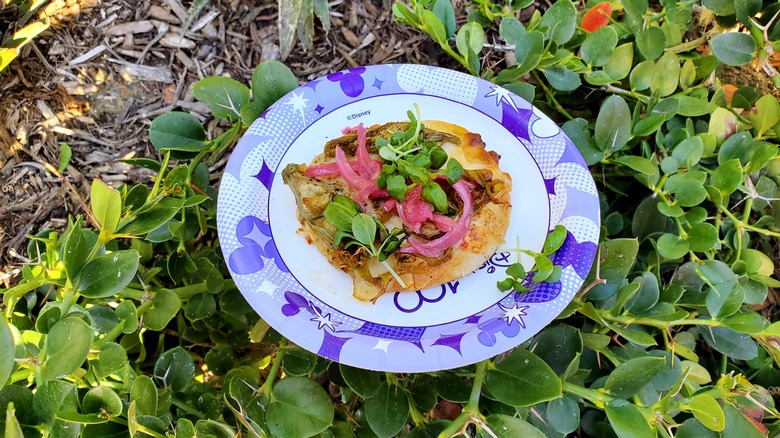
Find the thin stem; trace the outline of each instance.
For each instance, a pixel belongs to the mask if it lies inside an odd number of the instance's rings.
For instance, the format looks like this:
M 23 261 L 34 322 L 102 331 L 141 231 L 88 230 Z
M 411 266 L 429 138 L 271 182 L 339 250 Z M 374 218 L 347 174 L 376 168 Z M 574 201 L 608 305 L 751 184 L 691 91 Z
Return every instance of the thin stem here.
M 540 85 L 547 96 L 551 101 L 556 110 L 565 116 L 569 120 L 573 120 L 574 118 L 567 110 L 562 107 L 555 97 L 553 92 L 546 85 L 539 75 L 537 71 L 531 71 L 532 74 L 536 80 L 536 82 Z
M 262 386 L 259 388 L 261 392 L 272 395 L 272 387 L 281 367 L 282 361 L 286 353 L 286 349 L 283 347 L 286 347 L 288 343 L 287 339 L 282 339 L 279 344 L 279 348 L 277 348 L 275 357 L 274 357 L 272 366 L 266 379 Z
M 113 327 L 104 337 L 93 343 L 93 347 L 97 349 L 114 340 L 123 333 L 124 325 L 124 321 L 121 321 Z
M 449 438 L 458 434 L 464 427 L 468 423 L 470 419 L 475 418 L 479 419 L 479 401 L 487 370 L 489 360 L 485 360 L 477 364 L 476 371 L 472 388 L 469 399 L 460 415 L 450 423 L 450 425 L 439 434 L 437 438 Z
M 477 364 L 474 380 L 468 403 L 464 406 L 464 410 L 473 414 L 479 414 L 479 402 L 482 388 L 486 376 L 486 372 L 488 364 L 488 360 L 483 360 Z
M 167 151 L 164 157 L 159 171 L 157 175 L 152 189 L 149 194 L 148 199 L 153 199 L 157 194 L 165 172 L 167 169 L 170 158 L 171 151 Z
M 615 398 L 599 391 L 582 387 L 568 382 L 563 382 L 563 392 L 576 396 L 589 401 L 598 407 L 602 407 L 615 399 Z

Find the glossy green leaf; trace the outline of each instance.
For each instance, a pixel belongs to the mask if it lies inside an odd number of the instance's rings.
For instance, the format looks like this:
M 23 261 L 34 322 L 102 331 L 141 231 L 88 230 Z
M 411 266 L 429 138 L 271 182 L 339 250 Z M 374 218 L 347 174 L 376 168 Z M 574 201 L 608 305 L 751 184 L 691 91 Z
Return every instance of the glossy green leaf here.
M 711 327 L 700 330 L 702 337 L 712 348 L 734 360 L 751 360 L 758 356 L 758 347 L 755 341 L 748 335 L 743 333 L 739 333 L 727 327 Z
M 719 190 L 724 197 L 727 197 L 736 191 L 741 183 L 744 177 L 741 164 L 739 159 L 732 159 L 722 163 L 712 171 L 710 179 L 710 184 Z
M 33 398 L 33 408 L 36 414 L 43 422 L 48 423 L 54 421 L 56 412 L 77 412 L 79 408 L 79 397 L 78 390 L 75 384 L 61 380 L 48 380 L 36 388 Z
M 756 137 L 761 137 L 770 129 L 771 129 L 780 122 L 780 104 L 775 97 L 770 94 L 767 94 L 758 99 L 753 110 L 750 114 L 750 119 L 756 132 Z
M 556 374 L 561 375 L 564 373 L 568 365 L 577 355 L 582 353 L 583 349 L 583 345 L 582 338 L 578 330 L 568 325 L 563 324 L 559 324 L 547 328 L 542 331 L 533 338 L 534 352 L 537 356 L 547 363 Z
M 665 43 L 665 34 L 658 26 L 650 26 L 638 32 L 635 37 L 636 39 L 637 47 L 642 55 L 649 60 L 656 60 L 664 53 Z
M 708 222 L 694 224 L 688 232 L 686 239 L 689 245 L 689 250 L 696 252 L 702 252 L 717 249 L 719 245 L 719 236 L 716 227 Z
M 64 243 L 62 258 L 66 272 L 71 281 L 75 281 L 89 258 L 90 253 L 97 243 L 99 236 L 92 231 L 87 229 L 82 228 L 79 221 L 72 229 Z
M 692 398 L 690 402 L 684 408 L 693 414 L 695 418 L 701 422 L 707 428 L 714 431 L 722 431 L 725 427 L 725 415 L 718 401 L 708 394 L 698 394 Z
M 432 8 L 433 13 L 436 15 L 443 24 L 445 28 L 447 38 L 451 38 L 456 32 L 457 26 L 455 14 L 451 0 L 436 0 Z M 474 51 L 478 53 L 481 49 L 481 47 Z
M 326 392 L 314 381 L 304 377 L 289 377 L 279 381 L 273 388 L 273 398 L 266 410 L 266 421 L 272 436 L 289 436 L 304 437 L 313 436 L 326 430 L 333 422 L 334 412 L 332 403 Z
M 0 316 L 0 389 L 4 386 L 8 380 L 13 370 L 15 363 L 14 359 L 16 349 L 14 339 L 8 324 L 4 316 Z
M 143 375 L 138 377 L 134 380 L 130 390 L 130 401 L 135 403 L 137 415 L 156 415 L 158 407 L 158 397 L 157 388 L 150 377 Z
M 231 78 L 219 76 L 211 76 L 200 80 L 193 85 L 193 96 L 198 100 L 207 104 L 214 117 L 227 119 L 234 121 L 239 119 L 242 106 L 249 102 L 250 96 L 250 91 L 248 87 L 241 83 Z
M 123 406 L 121 398 L 117 395 L 115 391 L 108 386 L 98 386 L 89 390 L 84 396 L 82 403 L 82 408 L 85 414 L 98 414 L 107 417 L 119 416 L 122 412 Z
M 85 266 L 80 274 L 79 289 L 82 295 L 92 298 L 100 298 L 112 296 L 125 288 L 134 277 L 138 269 L 139 255 L 137 250 L 122 250 L 100 256 L 94 259 Z
M 620 438 L 654 438 L 656 434 L 637 407 L 625 400 L 617 399 L 608 403 L 605 408 L 606 415 L 615 434 Z
M 135 332 L 138 327 L 138 321 L 137 310 L 134 304 L 131 300 L 125 300 L 118 305 L 115 311 L 116 315 L 123 322 L 123 328 L 122 332 L 125 334 L 129 334 Z
M 458 403 L 466 403 L 469 399 L 471 387 L 469 382 L 453 373 L 445 372 L 435 378 L 433 382 L 433 386 L 434 390 L 438 396 L 445 400 Z
M 650 272 L 645 272 L 640 276 L 634 278 L 633 282 L 639 283 L 640 288 L 634 296 L 625 303 L 625 308 L 633 314 L 637 314 L 648 311 L 655 306 L 659 299 L 660 295 L 660 288 L 658 280 L 654 274 Z
M 159 331 L 165 328 L 169 321 L 177 314 L 181 307 L 181 300 L 176 293 L 168 289 L 158 289 L 154 295 L 152 308 L 144 315 L 143 320 L 144 325 L 152 330 Z
M 386 384 L 382 384 L 378 392 L 365 400 L 365 410 L 366 418 L 371 429 L 378 437 L 391 437 L 396 435 L 404 426 L 408 420 L 409 410 L 409 405 L 407 397 L 404 391 L 392 385 Z
M 740 288 L 736 274 L 724 263 L 718 260 L 707 260 L 700 264 L 695 265 L 694 268 L 699 277 L 708 285 L 706 301 L 707 308 L 711 315 L 716 316 L 729 316 L 724 313 L 733 314 L 734 312 L 729 313 L 729 306 L 723 307 L 728 303 L 730 295 L 734 294 L 736 289 Z
M 313 372 L 317 362 L 317 356 L 301 348 L 295 347 L 290 349 L 284 359 L 283 364 L 285 370 L 287 374 L 295 376 L 306 376 L 310 373 Z
M 456 38 L 456 46 L 459 52 L 465 56 L 468 57 L 470 53 L 479 54 L 482 50 L 485 36 L 482 27 L 476 23 L 471 22 L 465 24 L 458 30 Z M 437 0 L 437 4 L 442 3 L 449 3 L 449 0 Z
M 536 68 L 540 61 L 544 45 L 544 37 L 542 33 L 538 31 L 533 31 L 527 33 L 522 40 L 522 42 L 515 47 L 515 55 L 518 61 L 517 72 L 518 77 L 527 73 Z
M 192 382 L 195 371 L 195 365 L 192 358 L 188 352 L 181 347 L 176 347 L 162 353 L 154 364 L 154 376 L 156 380 L 162 384 L 164 388 L 176 392 L 182 391 Z
M 677 259 L 682 257 L 690 250 L 688 241 L 676 235 L 669 233 L 665 233 L 658 238 L 657 244 L 657 248 L 660 255 L 665 258 L 671 260 Z
M 730 136 L 730 137 L 723 142 L 718 152 L 718 164 L 721 165 L 733 159 L 739 159 L 740 164 L 744 165 L 748 163 L 750 152 L 755 144 L 755 142 L 750 132 L 743 131 Z
M 501 20 L 499 27 L 499 33 L 504 40 L 509 44 L 515 45 L 518 49 L 523 44 L 523 40 L 527 32 L 524 26 L 520 21 L 513 17 L 506 17 Z
M 22 430 L 21 425 L 16 416 L 16 412 L 15 407 L 13 403 L 8 403 L 6 408 L 6 412 L 4 418 L 5 420 L 4 424 L 5 428 L 4 433 L 5 438 L 24 438 L 24 434 Z
M 163 151 L 167 150 L 191 152 L 201 151 L 207 148 L 206 138 L 206 134 L 205 130 L 199 121 L 191 114 L 179 112 L 170 112 L 159 116 L 154 119 L 149 129 L 149 138 L 156 149 Z
M 658 174 L 658 167 L 651 161 L 643 157 L 629 155 L 625 155 L 615 159 L 615 162 L 626 165 L 628 167 L 642 174 L 650 176 Z
M 663 124 L 667 120 L 664 114 L 651 114 L 636 121 L 632 129 L 632 135 L 636 137 L 642 137 L 654 134 Z M 634 156 L 626 156 L 624 157 L 641 158 Z
M 580 48 L 580 52 L 583 60 L 597 67 L 603 66 L 611 59 L 618 42 L 618 35 L 614 28 L 610 26 L 604 26 L 589 34 Z
M 756 43 L 752 36 L 748 34 L 736 32 L 728 32 L 715 35 L 710 41 L 710 45 L 713 53 L 719 60 L 725 64 L 735 66 L 747 64 L 753 60 L 755 49 L 756 51 Z
M 594 135 L 594 139 L 599 149 L 609 154 L 623 149 L 626 145 L 631 135 L 631 117 L 629 108 L 623 97 L 614 95 L 607 98 L 602 105 L 596 120 Z
M 101 236 L 113 234 L 115 232 L 121 216 L 122 205 L 121 196 L 118 191 L 110 187 L 98 179 L 94 179 L 91 186 L 90 206 L 95 218 L 101 226 Z
M 563 397 L 550 401 L 547 406 L 546 411 L 546 417 L 553 429 L 562 434 L 568 434 L 576 431 L 580 423 L 580 406 L 574 398 L 565 394 Z
M 99 347 L 97 358 L 89 360 L 90 370 L 98 381 L 104 379 L 112 374 L 124 369 L 128 362 L 126 350 L 118 344 L 113 342 L 109 342 Z
M 679 163 L 679 167 L 684 168 L 691 168 L 697 164 L 703 155 L 704 147 L 704 142 L 700 137 L 697 136 L 691 137 L 684 140 L 674 147 L 671 156 Z
M 655 61 L 647 60 L 637 64 L 637 65 L 632 68 L 630 75 L 630 84 L 632 89 L 638 91 L 642 91 L 650 88 L 654 77 L 655 67 Z
M 162 226 L 171 220 L 180 211 L 186 201 L 180 198 L 164 198 L 147 211 L 140 214 L 131 222 L 119 230 L 120 233 L 136 236 L 141 236 L 154 230 Z
M 561 383 L 554 371 L 540 358 L 534 354 L 524 349 L 515 349 L 510 354 L 494 364 L 494 368 L 487 371 L 486 386 L 496 400 L 511 406 L 528 406 L 560 397 L 562 393 Z
M 674 189 L 674 197 L 677 203 L 682 207 L 693 207 L 702 203 L 707 197 L 707 191 L 700 182 L 693 179 L 687 179 L 679 182 Z
M 339 368 L 342 377 L 349 387 L 349 388 L 362 397 L 367 398 L 372 396 L 380 390 L 380 376 L 377 372 L 353 367 L 343 364 L 339 364 Z
M 209 350 L 205 355 L 204 360 L 210 372 L 219 376 L 224 376 L 236 365 L 237 357 L 232 347 L 224 345 L 218 345 L 218 346 Z
M 605 384 L 605 388 L 616 397 L 625 399 L 631 397 L 644 387 L 650 383 L 666 364 L 665 358 L 653 357 L 638 357 L 630 360 L 623 363 L 610 373 Z
M 43 365 L 43 377 L 48 380 L 59 379 L 66 377 L 78 370 L 85 361 L 91 345 L 94 333 L 92 328 L 80 318 L 66 317 L 55 324 L 49 332 L 46 338 L 46 359 Z
M 224 423 L 208 419 L 200 419 L 195 424 L 195 433 L 196 437 L 235 438 L 237 435 L 236 431 L 231 427 Z
M 760 332 L 765 328 L 766 323 L 763 317 L 758 313 L 750 311 L 740 311 L 740 312 L 720 320 L 720 323 L 725 327 L 739 333 L 752 334 Z
M 60 158 L 59 162 L 58 171 L 61 173 L 65 171 L 70 163 L 72 156 L 72 148 L 66 143 L 60 143 Z
M 735 14 L 734 1 L 724 0 L 703 0 L 702 5 L 717 15 L 722 16 L 727 16 Z
M 434 13 L 427 9 L 422 9 L 420 12 L 420 17 L 425 26 L 426 33 L 428 33 L 434 41 L 442 45 L 448 44 L 448 39 L 444 25 Z
M 629 42 L 616 47 L 612 57 L 603 67 L 604 72 L 615 81 L 621 80 L 627 77 L 631 71 L 633 64 L 634 47 L 632 43 Z
M 656 62 L 654 76 L 649 89 L 663 97 L 672 94 L 678 87 L 680 72 L 681 67 L 679 57 L 672 53 L 667 52 L 660 57 Z
M 612 239 L 601 243 L 600 253 L 601 277 L 611 282 L 619 282 L 627 276 L 636 261 L 639 245 L 636 239 Z
M 545 77 L 550 83 L 551 86 L 557 90 L 565 92 L 576 90 L 581 84 L 581 81 L 579 75 L 573 71 L 564 67 L 555 66 L 551 67 L 545 68 L 542 71 Z M 559 2 L 568 2 L 568 0 L 559 0 Z
M 516 437 L 531 438 L 545 438 L 545 435 L 538 429 L 526 421 L 519 418 L 500 414 L 494 414 L 489 416 L 484 420 L 498 438 L 512 438 Z
M 213 295 L 206 293 L 203 293 L 192 296 L 184 307 L 184 313 L 187 318 L 194 321 L 195 320 L 203 319 L 209 317 L 215 313 L 217 309 L 216 302 Z
M 679 114 L 686 117 L 693 117 L 705 115 L 713 112 L 717 107 L 715 104 L 704 100 L 689 96 L 682 95 L 678 95 L 673 97 L 679 102 L 678 113 Z
M 558 44 L 562 45 L 568 42 L 574 34 L 576 29 L 576 10 L 573 3 L 569 0 L 558 0 L 547 9 L 543 15 L 539 25 L 540 27 L 549 29 L 550 38 Z

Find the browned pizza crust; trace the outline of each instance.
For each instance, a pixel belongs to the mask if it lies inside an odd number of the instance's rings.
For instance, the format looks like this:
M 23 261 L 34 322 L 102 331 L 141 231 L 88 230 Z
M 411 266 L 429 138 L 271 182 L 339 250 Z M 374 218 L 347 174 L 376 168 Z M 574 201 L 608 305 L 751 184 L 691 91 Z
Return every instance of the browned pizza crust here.
M 333 266 L 350 275 L 354 282 L 353 296 L 360 300 L 374 300 L 386 292 L 413 291 L 459 279 L 479 268 L 503 244 L 511 213 L 511 177 L 498 166 L 499 157 L 495 152 L 487 151 L 479 134 L 471 133 L 459 126 L 439 121 L 423 121 L 426 129 L 422 134 L 424 138 L 435 139 L 447 152 L 450 158 L 456 158 L 465 168 L 463 179 L 475 186 L 471 191 L 474 202 L 474 212 L 468 233 L 458 244 L 446 250 L 441 257 L 431 258 L 416 254 L 394 253 L 386 260 L 405 282 L 407 287 L 400 285 L 385 268 L 362 250 L 350 252 L 332 245 L 335 227 L 321 215 L 335 194 L 350 194 L 350 187 L 339 177 L 309 178 L 303 174 L 307 166 L 291 164 L 283 171 L 284 183 L 290 186 L 296 198 L 299 219 L 302 225 L 300 231 L 310 244 L 314 244 Z M 333 161 L 335 147 L 341 147 L 347 156 L 354 156 L 357 140 L 353 133 L 328 142 L 324 152 L 313 159 L 312 164 L 325 164 Z M 378 135 L 387 137 L 393 130 L 406 129 L 407 124 L 400 123 L 368 127 L 369 153 L 376 157 L 373 138 Z M 380 205 L 369 202 L 366 211 L 388 224 L 400 224 L 399 218 L 383 210 Z M 424 225 L 420 237 L 436 237 L 434 226 L 432 234 Z

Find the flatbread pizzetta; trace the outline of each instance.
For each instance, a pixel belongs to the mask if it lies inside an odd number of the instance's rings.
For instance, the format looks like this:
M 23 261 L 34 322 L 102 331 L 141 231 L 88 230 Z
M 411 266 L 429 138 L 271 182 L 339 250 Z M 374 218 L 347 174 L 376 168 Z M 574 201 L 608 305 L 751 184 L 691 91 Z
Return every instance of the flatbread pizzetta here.
M 419 109 L 415 104 L 416 114 L 408 111 L 409 121 L 388 123 L 380 126 L 346 128 L 343 136 L 327 142 L 323 153 L 315 157 L 310 164 L 290 164 L 282 171 L 283 179 L 295 196 L 302 235 L 322 253 L 333 266 L 350 275 L 354 283 L 353 297 L 365 301 L 373 301 L 386 292 L 413 291 L 459 279 L 479 268 L 503 244 L 511 213 L 511 177 L 498 167 L 499 155 L 487 150 L 479 134 L 472 133 L 459 126 L 440 121 L 419 121 Z

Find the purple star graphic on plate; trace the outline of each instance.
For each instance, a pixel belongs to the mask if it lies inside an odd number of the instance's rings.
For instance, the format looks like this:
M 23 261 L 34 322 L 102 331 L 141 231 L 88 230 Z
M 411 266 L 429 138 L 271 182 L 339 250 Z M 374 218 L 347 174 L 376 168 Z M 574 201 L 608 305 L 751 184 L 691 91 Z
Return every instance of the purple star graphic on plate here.
M 364 66 L 347 70 L 346 72 L 338 72 L 328 75 L 327 79 L 332 82 L 338 82 L 343 93 L 349 97 L 358 97 L 364 90 L 365 84 L 361 74 L 367 70 Z
M 555 183 L 556 177 L 554 177 L 550 179 L 544 179 L 544 183 L 546 188 L 547 193 L 550 194 L 554 195 L 556 194 L 555 189 Z
M 529 132 L 528 134 L 530 120 L 533 115 L 533 110 L 520 109 L 516 110 L 510 105 L 502 101 L 502 118 L 501 123 L 507 130 L 517 137 L 527 140 L 529 140 Z
M 322 110 L 325 108 L 318 104 L 317 107 L 315 107 L 314 111 L 318 112 L 318 114 L 321 114 Z
M 273 171 L 269 168 L 263 159 L 260 172 L 255 176 L 263 185 L 266 189 L 270 191 L 273 180 L 275 175 Z
M 464 338 L 465 333 L 449 335 L 443 335 L 432 344 L 446 346 L 453 349 L 461 355 L 461 343 L 463 336 Z
M 474 324 L 478 323 L 481 318 L 481 315 L 470 315 L 465 321 L 466 324 Z
M 378 78 L 376 78 L 372 86 L 380 90 L 385 81 L 383 81 Z

